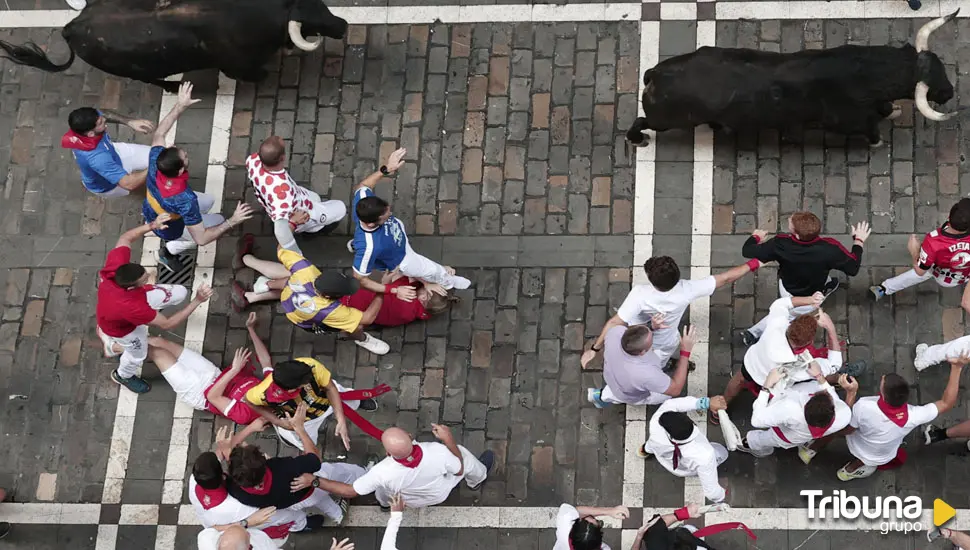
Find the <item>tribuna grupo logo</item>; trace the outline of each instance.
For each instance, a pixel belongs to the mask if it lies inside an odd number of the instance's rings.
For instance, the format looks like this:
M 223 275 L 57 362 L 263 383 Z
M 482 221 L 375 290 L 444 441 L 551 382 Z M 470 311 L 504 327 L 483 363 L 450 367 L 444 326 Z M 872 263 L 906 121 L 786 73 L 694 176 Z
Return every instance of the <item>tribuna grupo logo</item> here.
M 808 516 L 809 520 L 840 519 L 853 520 L 866 519 L 879 523 L 879 530 L 883 535 L 893 531 L 905 533 L 923 531 L 925 526 L 920 522 L 923 512 L 922 498 L 916 496 L 900 497 L 896 496 L 882 497 L 859 497 L 847 495 L 844 490 L 833 490 L 831 495 L 825 496 L 823 490 L 801 490 L 800 495 L 808 498 Z M 933 525 L 925 525 L 928 530 Z

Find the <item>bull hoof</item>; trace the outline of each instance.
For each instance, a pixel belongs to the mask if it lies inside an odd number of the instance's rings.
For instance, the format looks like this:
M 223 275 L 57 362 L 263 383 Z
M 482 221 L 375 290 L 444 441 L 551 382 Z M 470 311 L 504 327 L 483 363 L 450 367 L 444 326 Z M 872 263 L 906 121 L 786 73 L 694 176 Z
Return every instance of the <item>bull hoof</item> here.
M 892 112 L 885 118 L 888 120 L 893 120 L 901 116 L 902 112 L 902 108 L 898 105 L 894 104 Z

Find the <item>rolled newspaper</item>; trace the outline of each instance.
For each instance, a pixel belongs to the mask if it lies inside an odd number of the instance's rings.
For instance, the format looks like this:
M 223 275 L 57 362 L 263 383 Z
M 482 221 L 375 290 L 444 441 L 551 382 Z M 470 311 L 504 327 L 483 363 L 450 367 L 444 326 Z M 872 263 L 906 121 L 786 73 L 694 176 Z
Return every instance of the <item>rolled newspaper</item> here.
M 735 451 L 742 442 L 742 435 L 730 418 L 726 411 L 724 409 L 717 411 L 717 415 L 727 449 L 730 451 Z

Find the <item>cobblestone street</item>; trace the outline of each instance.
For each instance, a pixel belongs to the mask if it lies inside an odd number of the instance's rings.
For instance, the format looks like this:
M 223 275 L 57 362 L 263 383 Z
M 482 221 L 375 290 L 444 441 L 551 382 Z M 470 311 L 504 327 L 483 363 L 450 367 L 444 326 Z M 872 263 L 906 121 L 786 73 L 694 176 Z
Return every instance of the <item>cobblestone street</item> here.
M 256 234 L 257 257 L 272 259 L 277 241 L 247 179 L 244 161 L 271 134 L 285 138 L 291 177 L 325 197 L 350 203 L 351 189 L 399 147 L 408 148 L 405 168 L 376 188 L 407 228 L 413 249 L 473 280 L 450 311 L 403 328 L 373 331 L 392 348 L 386 356 L 373 356 L 346 339 L 296 330 L 276 304 L 252 306 L 274 359 L 315 356 L 346 386 L 364 388 L 386 382 L 392 389 L 366 417 L 381 428 L 397 425 L 430 442 L 431 423 L 445 423 L 470 451 L 494 450 L 497 465 L 480 491 L 461 486 L 441 507 L 407 514 L 396 546 L 404 549 L 552 549 L 554 520 L 558 505 L 630 506 L 630 519 L 607 524 L 605 541 L 615 550 L 629 550 L 636 530 L 653 512 L 683 506 L 699 487 L 635 455 L 653 407 L 592 407 L 585 388 L 602 386 L 601 361 L 583 372 L 578 358 L 635 284 L 644 282 L 642 263 L 650 255 L 671 255 L 687 276 L 701 277 L 742 263 L 741 245 L 754 228 L 782 232 L 792 211 L 810 209 L 823 219 L 823 232 L 849 244 L 849 226 L 865 219 L 874 225 L 860 271 L 824 304 L 849 346 L 848 360 L 869 359 L 859 396 L 876 394 L 881 374 L 897 372 L 914 384 L 913 404 L 939 400 L 947 379 L 944 366 L 916 373 L 911 361 L 917 342 L 939 343 L 966 333 L 959 289 L 942 290 L 930 282 L 875 303 L 867 288 L 907 266 L 906 239 L 937 227 L 957 199 L 970 195 L 963 117 L 942 124 L 927 121 L 905 100 L 902 116 L 883 125 L 883 149 L 814 130 L 754 135 L 670 131 L 639 151 L 626 143 L 625 132 L 638 114 L 642 72 L 659 61 L 709 45 L 789 52 L 849 44 L 902 45 L 942 6 L 928 0 L 916 19 L 901 2 L 659 2 L 510 5 L 483 1 L 339 0 L 328 4 L 353 23 L 344 41 L 328 39 L 317 52 L 282 54 L 268 65 L 270 76 L 259 84 L 221 80 L 214 71 L 188 75 L 202 101 L 180 118 L 173 137 L 192 159 L 190 185 L 218 196 L 225 214 L 241 200 L 258 208 L 257 216 L 199 254 L 193 282 L 211 281 L 216 295 L 185 325 L 165 337 L 197 346 L 215 365 L 228 366 L 237 347 L 247 345 L 246 316 L 230 309 L 233 242 L 244 233 Z M 200 527 L 188 499 L 186 482 L 196 455 L 209 449 L 223 420 L 176 405 L 175 394 L 150 362 L 142 373 L 154 387 L 137 398 L 108 378 L 116 359 L 104 359 L 93 322 L 98 268 L 121 232 L 141 223 L 141 196 L 104 201 L 82 188 L 70 152 L 59 145 L 69 111 L 86 104 L 156 121 L 175 101 L 154 87 L 104 74 L 77 60 L 66 72 L 49 74 L 0 59 L 0 386 L 2 390 L 0 484 L 7 492 L 0 519 L 15 524 L 0 549 L 194 549 Z M 959 509 L 956 527 L 970 527 L 970 490 L 958 481 L 970 474 L 967 448 L 960 441 L 925 450 L 914 432 L 907 440 L 908 465 L 844 485 L 834 474 L 849 458 L 844 442 L 835 442 L 805 467 L 791 450 L 760 459 L 735 452 L 718 470 L 730 504 L 759 537 L 751 542 L 735 529 L 709 538 L 719 550 L 824 550 L 877 546 L 886 550 L 926 548 L 925 533 L 885 535 L 806 519 L 801 489 L 845 490 L 856 496 L 918 495 L 927 511 L 936 497 Z M 689 393 L 720 394 L 745 354 L 737 333 L 758 320 L 777 296 L 777 269 L 767 266 L 690 308 L 702 334 Z M 11 0 L 0 12 L 0 39 L 19 44 L 32 39 L 60 62 L 69 55 L 59 29 L 44 27 L 72 17 L 61 0 Z M 360 550 L 378 549 L 387 516 L 366 496 L 354 501 L 347 527 L 291 536 L 284 549 L 317 549 L 348 535 Z M 970 19 L 958 19 L 933 34 L 930 48 L 942 58 L 957 94 L 944 111 L 970 104 Z M 298 237 L 303 251 L 319 267 L 349 269 L 349 219 L 330 236 Z M 344 451 L 328 423 L 321 439 L 326 459 L 361 464 L 384 453 L 379 443 L 352 427 L 351 452 Z M 270 455 L 294 454 L 269 429 L 252 441 Z M 747 430 L 751 399 L 743 394 L 729 410 L 742 432 Z M 958 405 L 941 420 L 948 426 L 970 416 L 964 387 Z M 111 126 L 113 140 L 147 143 L 151 138 Z M 235 279 L 249 289 L 257 274 L 243 269 Z M 157 241 L 132 255 L 154 260 Z M 712 440 L 722 440 L 721 429 L 701 423 Z

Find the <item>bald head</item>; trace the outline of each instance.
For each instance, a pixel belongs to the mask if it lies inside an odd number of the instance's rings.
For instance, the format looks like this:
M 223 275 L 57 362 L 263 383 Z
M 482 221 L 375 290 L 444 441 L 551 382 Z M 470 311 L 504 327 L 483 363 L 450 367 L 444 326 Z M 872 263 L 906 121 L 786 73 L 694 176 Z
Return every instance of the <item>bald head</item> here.
M 250 537 L 248 532 L 238 524 L 234 524 L 223 532 L 219 540 L 218 550 L 249 550 L 250 544 Z
M 259 149 L 258 155 L 263 165 L 269 167 L 275 167 L 283 162 L 285 155 L 285 145 L 281 137 L 277 136 L 271 136 L 263 141 Z
M 412 451 L 413 445 L 411 436 L 404 430 L 395 426 L 384 431 L 381 439 L 386 452 L 390 454 L 393 458 L 401 459 L 409 456 Z

